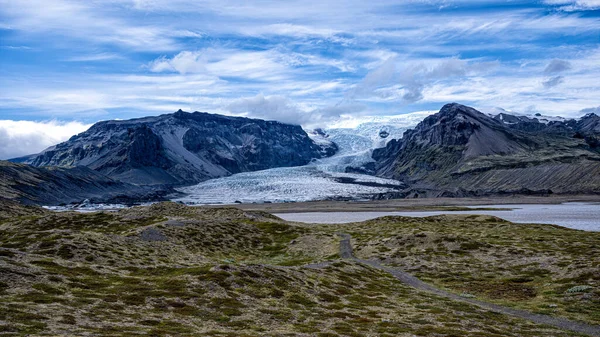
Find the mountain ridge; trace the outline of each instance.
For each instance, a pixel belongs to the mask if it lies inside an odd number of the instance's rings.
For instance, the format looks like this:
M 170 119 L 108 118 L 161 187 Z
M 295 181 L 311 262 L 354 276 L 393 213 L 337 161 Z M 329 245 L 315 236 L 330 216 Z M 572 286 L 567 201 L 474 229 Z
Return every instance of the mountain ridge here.
M 553 121 L 546 124 L 533 120 L 508 122 L 484 114 L 472 108 L 456 103 L 444 105 L 439 113 L 429 116 L 413 129 L 406 131 L 401 139 L 390 141 L 387 146 L 373 151 L 373 157 L 376 162 L 376 175 L 405 181 L 414 189 L 430 190 L 425 195 L 433 196 L 446 195 L 454 193 L 471 195 L 513 192 L 574 193 L 600 193 L 600 151 L 594 140 L 598 138 L 597 128 L 599 117 L 595 115 L 584 116 L 581 120 Z M 524 126 L 520 123 L 532 123 L 533 126 Z
M 319 145 L 312 140 L 300 126 L 270 121 L 197 112 L 189 113 L 179 110 L 175 113 L 127 120 L 115 120 L 98 122 L 83 133 L 73 136 L 67 141 L 49 148 L 38 155 L 22 157 L 20 161 L 37 167 L 46 166 L 59 166 L 64 167 L 85 166 L 121 181 L 141 185 L 187 185 L 214 178 L 241 172 L 252 171 L 282 166 L 300 166 L 308 163 L 313 159 L 333 155 L 337 149 L 334 144 Z
M 2 198 L 15 201 L 29 205 L 55 205 L 81 202 L 87 198 L 96 203 L 106 202 L 111 203 L 126 203 L 144 201 L 160 201 L 167 200 L 166 195 L 178 193 L 169 187 L 161 186 L 146 187 L 129 184 L 114 180 L 102 174 L 83 166 L 68 168 L 51 167 L 39 168 L 24 164 L 13 163 L 6 161 L 0 161 L 0 194 Z

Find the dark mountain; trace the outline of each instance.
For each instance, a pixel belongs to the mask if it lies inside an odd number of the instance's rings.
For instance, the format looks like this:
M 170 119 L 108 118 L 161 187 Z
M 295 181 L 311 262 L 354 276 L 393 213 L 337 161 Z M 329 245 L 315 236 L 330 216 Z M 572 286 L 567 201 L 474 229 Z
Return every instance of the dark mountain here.
M 176 191 L 169 188 L 137 186 L 114 180 L 102 174 L 85 167 L 63 168 L 52 167 L 44 168 L 38 168 L 27 165 L 13 163 L 6 161 L 0 161 L 0 194 L 2 198 L 26 204 L 51 205 L 66 204 L 74 202 L 80 202 L 85 199 L 89 199 L 94 202 L 110 202 L 127 203 L 131 201 L 145 201 L 167 200 L 163 197 Z
M 519 116 L 513 115 L 506 113 L 501 113 L 493 117 L 494 119 L 499 121 L 506 126 L 513 129 L 532 132 L 543 131 L 548 131 L 548 123 L 542 122 L 537 118 L 533 118 L 525 116 Z
M 512 129 L 534 133 L 542 133 L 546 135 L 556 135 L 569 137 L 571 136 L 584 140 L 589 147 L 596 148 L 600 147 L 600 117 L 593 113 L 588 114 L 578 119 L 560 119 L 551 120 L 538 114 L 534 117 L 520 116 L 511 115 L 504 113 L 500 113 L 493 118 L 500 121 L 506 126 Z
M 578 119 L 550 118 L 542 116 L 539 113 L 532 117 L 526 116 L 511 115 L 507 113 L 501 113 L 493 117 L 509 128 L 519 130 L 531 132 L 539 132 L 559 134 L 572 134 L 576 132 L 586 135 L 600 134 L 600 117 L 593 113 L 588 114 Z
M 600 134 L 600 116 L 592 113 L 586 115 L 577 121 L 575 123 L 575 127 L 576 131 L 583 133 L 589 133 Z
M 36 166 L 54 166 L 65 167 L 84 166 L 120 181 L 143 185 L 166 184 L 183 185 L 240 172 L 259 170 L 276 167 L 305 165 L 313 159 L 333 155 L 337 149 L 334 144 L 319 147 L 300 126 L 277 122 L 196 112 L 187 113 L 180 110 L 172 114 L 121 121 L 106 121 L 97 123 L 88 130 L 37 155 L 25 157 L 20 161 Z
M 600 151 L 594 140 L 598 135 L 598 115 L 589 115 L 577 120 L 553 121 L 545 123 L 533 118 L 503 114 L 493 117 L 484 114 L 472 108 L 454 103 L 445 105 L 437 114 L 427 117 L 413 129 L 405 132 L 402 139 L 390 141 L 386 147 L 373 151 L 373 157 L 376 161 L 376 173 L 381 176 L 401 180 L 409 184 L 413 190 L 423 191 L 427 195 L 470 195 L 504 193 L 600 193 Z

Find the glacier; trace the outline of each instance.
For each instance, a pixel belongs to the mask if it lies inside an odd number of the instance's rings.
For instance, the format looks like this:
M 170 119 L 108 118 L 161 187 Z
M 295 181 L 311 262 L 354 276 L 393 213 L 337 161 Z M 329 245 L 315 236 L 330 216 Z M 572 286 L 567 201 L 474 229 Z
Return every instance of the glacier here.
M 401 115 L 380 117 L 364 117 L 362 122 L 354 125 L 341 123 L 321 132 L 307 132 L 316 143 L 335 142 L 339 150 L 334 156 L 314 161 L 306 166 L 278 168 L 236 174 L 226 177 L 208 180 L 192 186 L 177 189 L 186 195 L 172 200 L 192 205 L 209 204 L 255 203 L 276 202 L 295 202 L 340 199 L 366 199 L 375 194 L 390 192 L 402 188 L 402 184 L 396 180 L 384 179 L 364 174 L 346 173 L 346 166 L 360 167 L 372 161 L 371 154 L 374 148 L 384 147 L 389 140 L 401 138 L 404 131 L 414 126 L 433 111 L 425 111 Z M 379 134 L 382 129 L 390 135 L 382 139 Z

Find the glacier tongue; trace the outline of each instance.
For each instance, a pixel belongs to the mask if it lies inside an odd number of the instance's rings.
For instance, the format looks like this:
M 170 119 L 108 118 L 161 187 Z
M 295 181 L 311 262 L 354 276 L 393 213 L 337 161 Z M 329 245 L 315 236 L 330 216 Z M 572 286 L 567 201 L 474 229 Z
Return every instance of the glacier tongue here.
M 323 200 L 339 198 L 365 198 L 374 194 L 389 192 L 401 188 L 402 184 L 397 181 L 359 174 L 345 173 L 346 166 L 359 167 L 370 162 L 372 149 L 385 146 L 386 142 L 392 139 L 401 138 L 402 133 L 419 122 L 421 118 L 405 118 L 401 115 L 388 118 L 381 118 L 373 122 L 363 123 L 353 128 L 337 128 L 325 130 L 326 137 L 318 132 L 308 134 L 318 143 L 332 141 L 336 143 L 339 149 L 335 156 L 314 161 L 307 166 L 268 169 L 261 171 L 240 173 L 227 177 L 213 179 L 191 186 L 178 189 L 187 196 L 173 200 L 191 204 L 205 204 L 242 202 L 246 203 L 306 201 Z M 385 139 L 380 137 L 379 133 L 383 128 L 389 135 Z
M 363 182 L 370 182 L 378 184 L 394 184 L 398 186 L 398 182 L 370 177 L 366 179 L 362 175 L 348 174 L 341 174 L 334 176 L 321 171 L 317 166 L 310 165 L 302 167 L 279 168 L 236 174 L 228 177 L 209 180 L 194 186 L 179 189 L 188 196 L 174 200 L 192 204 L 232 203 L 238 201 L 246 203 L 255 202 L 283 202 L 321 200 L 339 197 L 363 196 L 392 190 L 388 187 L 378 187 L 341 183 L 335 180 L 336 176 L 348 178 Z

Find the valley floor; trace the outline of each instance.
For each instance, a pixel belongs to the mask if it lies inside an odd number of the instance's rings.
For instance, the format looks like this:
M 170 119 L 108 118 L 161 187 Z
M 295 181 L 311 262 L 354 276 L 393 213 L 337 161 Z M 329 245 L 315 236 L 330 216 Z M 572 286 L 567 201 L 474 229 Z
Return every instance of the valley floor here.
M 312 225 L 286 222 L 265 212 L 225 208 L 188 207 L 170 202 L 116 211 L 81 214 L 72 212 L 55 213 L 12 205 L 0 215 L 0 335 L 105 336 L 425 336 L 595 336 L 600 329 L 600 233 L 573 230 L 551 225 L 519 225 L 489 216 L 448 215 L 426 218 L 385 217 L 365 222 L 340 225 Z M 405 278 L 418 276 L 425 288 Z M 536 320 L 531 317 L 550 317 L 550 321 Z
M 569 202 L 600 202 L 600 195 L 561 195 L 539 196 L 524 196 L 517 195 L 506 197 L 487 197 L 465 198 L 431 198 L 397 199 L 366 201 L 318 201 L 283 203 L 245 204 L 238 204 L 234 207 L 245 210 L 254 210 L 275 213 L 329 212 L 361 212 L 376 211 L 380 212 L 387 211 L 433 211 L 440 210 L 444 211 L 461 210 L 465 210 L 465 206 L 492 205 L 515 204 L 557 204 Z

